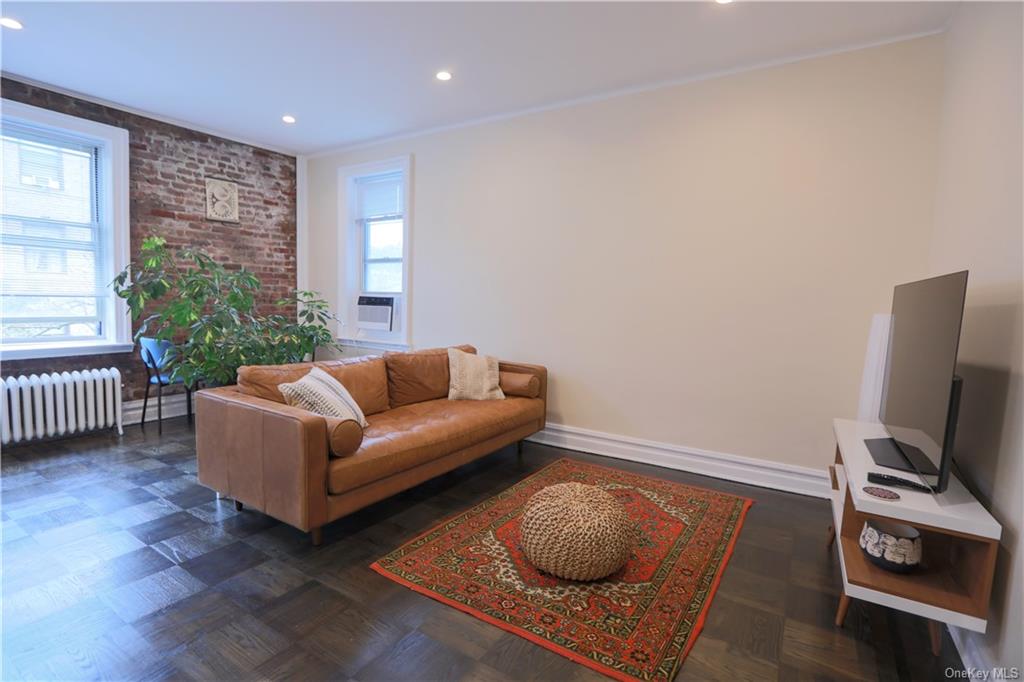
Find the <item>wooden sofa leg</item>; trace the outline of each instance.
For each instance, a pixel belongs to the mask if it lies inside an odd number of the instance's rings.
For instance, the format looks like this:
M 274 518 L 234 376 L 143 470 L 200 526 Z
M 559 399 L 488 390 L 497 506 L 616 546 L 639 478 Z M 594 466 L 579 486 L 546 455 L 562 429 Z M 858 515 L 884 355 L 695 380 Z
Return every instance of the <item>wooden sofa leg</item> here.
M 518 440 L 516 447 L 517 457 L 521 463 L 522 460 L 524 442 L 523 440 Z
M 234 507 L 236 511 L 242 511 L 243 509 L 243 503 L 237 500 L 234 500 Z
M 320 546 L 322 543 L 322 527 L 314 528 L 310 531 L 311 542 L 313 546 Z

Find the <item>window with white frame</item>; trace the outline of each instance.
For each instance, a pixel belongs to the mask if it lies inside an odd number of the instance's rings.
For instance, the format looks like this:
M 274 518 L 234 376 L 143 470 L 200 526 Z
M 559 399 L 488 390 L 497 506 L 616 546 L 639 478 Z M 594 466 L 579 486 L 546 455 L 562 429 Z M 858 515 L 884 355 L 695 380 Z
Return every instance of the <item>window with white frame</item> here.
M 362 238 L 361 287 L 364 293 L 402 293 L 404 289 L 403 273 L 404 231 L 404 179 L 403 172 L 395 172 L 357 177 L 355 181 L 357 208 L 357 222 Z
M 399 158 L 339 168 L 339 192 L 344 213 L 339 218 L 339 262 L 344 265 L 339 270 L 339 298 L 343 323 L 338 336 L 344 341 L 386 348 L 407 346 L 410 341 L 409 327 L 410 311 L 410 224 L 409 205 L 410 157 Z
M 6 359 L 131 350 L 130 329 L 123 302 L 114 295 L 108 284 L 128 260 L 128 215 L 127 208 L 128 136 L 126 130 L 4 100 L 0 130 L 3 168 L 0 217 L 0 353 Z

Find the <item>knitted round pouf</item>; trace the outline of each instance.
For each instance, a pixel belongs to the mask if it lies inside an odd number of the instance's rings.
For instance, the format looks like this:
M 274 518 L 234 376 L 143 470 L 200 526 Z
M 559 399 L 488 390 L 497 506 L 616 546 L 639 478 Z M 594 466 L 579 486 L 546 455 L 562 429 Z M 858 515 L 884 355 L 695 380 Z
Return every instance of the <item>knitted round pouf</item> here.
M 620 569 L 630 557 L 635 538 L 635 529 L 624 508 L 612 495 L 598 487 L 574 482 L 551 485 L 537 492 L 526 503 L 521 520 L 521 541 L 524 554 L 535 567 L 559 578 L 581 581 L 603 578 Z

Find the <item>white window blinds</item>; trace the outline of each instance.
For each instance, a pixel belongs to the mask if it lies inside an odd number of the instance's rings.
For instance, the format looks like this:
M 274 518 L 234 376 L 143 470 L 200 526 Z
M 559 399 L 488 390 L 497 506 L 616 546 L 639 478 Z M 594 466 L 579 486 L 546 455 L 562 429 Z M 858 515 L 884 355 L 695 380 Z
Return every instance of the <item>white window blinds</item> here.
M 359 218 L 364 219 L 381 218 L 401 216 L 404 204 L 403 199 L 404 182 L 402 172 L 394 172 L 357 178 L 356 183 L 358 195 L 358 206 Z
M 355 182 L 357 197 L 356 207 L 357 219 L 362 231 L 363 251 L 362 290 L 368 293 L 399 293 L 403 292 L 404 210 L 405 179 L 402 171 L 357 178 Z
M 106 286 L 113 277 L 109 226 L 102 221 L 100 155 L 104 151 L 94 142 L 71 135 L 5 120 L 2 129 L 3 176 L 0 214 L 0 234 L 2 253 L 0 339 L 6 343 L 41 343 L 96 339 L 105 336 L 104 321 L 112 293 Z

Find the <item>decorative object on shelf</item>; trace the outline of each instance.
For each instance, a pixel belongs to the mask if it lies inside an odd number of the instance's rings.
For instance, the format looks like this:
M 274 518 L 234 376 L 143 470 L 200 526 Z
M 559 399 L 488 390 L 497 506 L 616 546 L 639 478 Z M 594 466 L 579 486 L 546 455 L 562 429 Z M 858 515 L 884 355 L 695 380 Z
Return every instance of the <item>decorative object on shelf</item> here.
M 619 570 L 629 559 L 636 541 L 636 528 L 620 502 L 608 492 L 597 486 L 574 482 L 554 484 L 539 491 L 527 501 L 521 520 L 521 542 L 524 555 L 537 568 L 551 575 L 568 580 L 589 581 L 606 577 Z
M 881 568 L 898 573 L 905 573 L 915 570 L 921 561 L 922 549 L 922 540 L 919 531 L 909 525 L 883 521 L 876 519 L 868 519 L 864 525 L 858 542 L 868 560 Z
M 238 367 L 244 365 L 285 364 L 304 361 L 319 347 L 340 348 L 327 324 L 334 316 L 316 292 L 297 290 L 277 301 L 256 301 L 262 285 L 257 275 L 243 268 L 228 268 L 203 252 L 193 249 L 169 250 L 163 238 L 152 236 L 143 240 L 140 259 L 118 274 L 111 285 L 118 296 L 126 300 L 133 320 L 143 318 L 135 333 L 135 340 L 146 337 L 175 342 L 176 352 L 159 367 L 170 383 L 180 381 L 191 387 L 202 381 L 205 386 L 234 384 Z
M 881 499 L 889 501 L 897 501 L 902 498 L 899 493 L 889 489 L 876 486 L 864 486 L 863 491 L 869 495 Z
M 224 222 L 239 222 L 238 185 L 234 182 L 216 178 L 206 178 L 206 202 L 208 219 Z
M 444 522 L 377 561 L 371 568 L 389 579 L 617 680 L 672 681 L 681 667 L 713 607 L 712 601 L 738 538 L 750 500 L 724 493 L 562 458 L 501 493 Z M 524 555 L 521 538 L 522 518 L 528 500 L 543 488 L 567 482 L 596 486 L 614 497 L 637 528 L 637 543 L 632 557 L 620 571 L 595 582 L 570 582 L 539 571 Z

